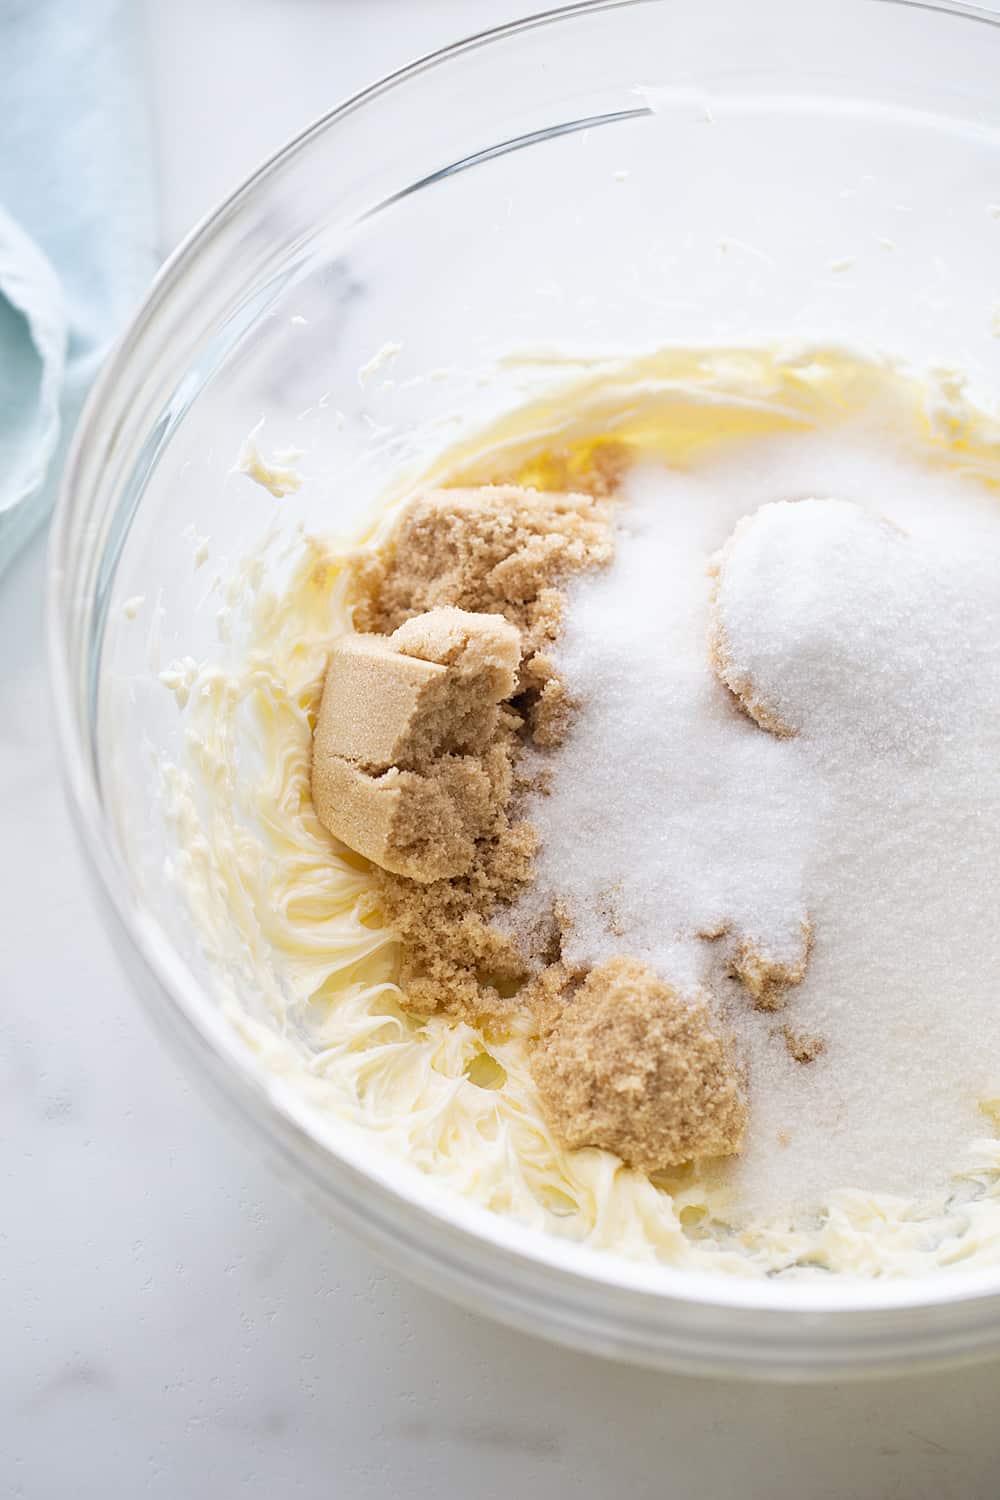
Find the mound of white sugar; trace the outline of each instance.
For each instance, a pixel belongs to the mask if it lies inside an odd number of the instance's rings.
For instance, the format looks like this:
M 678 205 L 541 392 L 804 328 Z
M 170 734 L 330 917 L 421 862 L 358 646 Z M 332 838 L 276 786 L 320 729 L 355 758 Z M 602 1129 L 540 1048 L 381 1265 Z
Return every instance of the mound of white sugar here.
M 740 1212 L 755 1215 L 810 1210 L 840 1187 L 923 1195 L 942 1191 L 971 1141 L 990 1130 L 977 1105 L 1000 1086 L 1000 911 L 995 892 L 1000 853 L 1000 502 L 978 483 L 897 457 L 887 444 L 842 434 L 778 436 L 687 474 L 652 465 L 637 468 L 627 481 L 615 565 L 575 588 L 558 662 L 581 706 L 572 734 L 551 759 L 551 791 L 528 809 L 543 838 L 538 883 L 520 917 L 557 898 L 572 918 L 568 956 L 592 964 L 618 952 L 643 957 L 672 979 L 710 983 L 750 1065 L 751 1115 L 746 1152 L 718 1169 Z M 805 978 L 775 1015 L 755 1010 L 745 989 L 728 977 L 727 945 L 744 936 L 771 953 L 794 949 L 804 916 L 812 923 L 813 945 Z M 710 564 L 721 548 L 715 642 L 719 668 L 759 718 L 789 732 L 782 738 L 753 722 L 713 668 Z M 795 1061 L 780 1030 L 826 1043 L 813 1062 Z

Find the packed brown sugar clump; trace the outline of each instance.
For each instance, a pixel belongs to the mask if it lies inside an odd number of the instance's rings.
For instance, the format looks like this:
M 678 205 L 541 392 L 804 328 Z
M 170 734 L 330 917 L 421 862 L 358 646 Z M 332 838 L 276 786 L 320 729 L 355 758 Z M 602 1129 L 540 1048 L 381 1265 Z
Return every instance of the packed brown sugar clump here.
M 558 744 L 572 711 L 569 696 L 553 665 L 550 652 L 562 628 L 566 599 L 564 586 L 572 576 L 606 565 L 613 555 L 610 501 L 587 494 L 548 493 L 511 486 L 491 486 L 478 489 L 439 491 L 419 498 L 404 510 L 390 551 L 365 560 L 359 569 L 360 598 L 354 615 L 357 630 L 389 633 L 412 616 L 444 604 L 470 611 L 501 614 L 519 629 L 523 654 L 515 700 L 535 744 Z
M 497 806 L 505 806 L 511 794 L 510 715 L 499 706 L 513 692 L 521 653 L 518 630 L 502 617 L 439 607 L 404 623 L 391 636 L 348 634 L 332 644 L 313 745 L 312 794 L 318 817 L 344 842 L 385 871 L 422 883 L 466 874 L 475 862 L 477 842 L 491 831 Z
M 567 1146 L 604 1146 L 641 1170 L 651 1171 L 699 1157 L 735 1154 L 741 1149 L 747 1116 L 743 1083 L 727 1039 L 715 1028 L 706 997 L 681 995 L 635 958 L 616 957 L 593 969 L 578 988 L 565 990 L 534 1055 L 533 1072 L 548 1119 Z
M 491 793 L 475 810 L 476 829 L 464 864 L 460 858 L 463 829 L 443 847 L 439 831 L 424 844 L 428 859 L 422 867 L 378 858 L 379 829 L 370 847 L 379 911 L 401 941 L 401 983 L 409 1007 L 419 1014 L 441 1010 L 490 1027 L 503 1027 L 522 1005 L 516 997 L 534 962 L 493 922 L 501 907 L 512 904 L 531 878 L 536 839 L 532 826 L 517 819 L 519 751 L 525 743 L 556 744 L 569 722 L 572 701 L 548 654 L 561 629 L 569 579 L 607 564 L 613 555 L 610 501 L 603 495 L 550 493 L 511 486 L 491 486 L 479 489 L 435 491 L 418 497 L 404 509 L 386 549 L 358 560 L 354 622 L 365 639 L 394 641 L 443 609 L 477 620 L 498 616 L 517 636 L 519 660 L 501 706 L 494 700 L 495 719 L 488 735 L 481 737 L 476 751 Z M 352 843 L 337 826 L 335 793 L 318 810 L 332 832 Z M 327 681 L 318 729 L 339 717 Z M 380 792 L 405 793 L 392 776 Z M 314 755 L 314 796 L 319 761 Z

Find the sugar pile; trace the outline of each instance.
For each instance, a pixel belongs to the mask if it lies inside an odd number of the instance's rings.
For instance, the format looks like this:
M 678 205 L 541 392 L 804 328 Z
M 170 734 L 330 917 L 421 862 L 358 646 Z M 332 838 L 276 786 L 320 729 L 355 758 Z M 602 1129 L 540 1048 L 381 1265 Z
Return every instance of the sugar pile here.
M 717 1169 L 738 1216 L 810 1211 L 841 1187 L 921 1195 L 941 1191 L 973 1139 L 989 1131 L 977 1104 L 1000 1084 L 1000 917 L 994 896 L 1000 839 L 1000 504 L 977 482 L 897 456 L 887 439 L 782 435 L 684 473 L 644 463 L 627 479 L 616 561 L 605 574 L 575 586 L 558 662 L 582 706 L 569 740 L 551 758 L 551 790 L 528 809 L 543 839 L 537 884 L 519 919 L 555 898 L 569 911 L 568 955 L 589 964 L 622 952 L 644 958 L 677 983 L 710 983 L 749 1063 L 751 1119 L 745 1154 Z M 806 977 L 777 1016 L 756 1012 L 743 988 L 727 977 L 713 933 L 745 934 L 776 950 L 792 942 L 808 914 L 815 939 Z M 718 619 L 731 658 L 795 736 L 781 739 L 752 723 L 712 668 L 710 562 L 741 519 L 768 504 L 812 495 L 855 504 L 772 505 L 745 526 L 723 559 Z M 779 1029 L 785 1025 L 826 1042 L 824 1052 L 808 1065 L 793 1059 Z

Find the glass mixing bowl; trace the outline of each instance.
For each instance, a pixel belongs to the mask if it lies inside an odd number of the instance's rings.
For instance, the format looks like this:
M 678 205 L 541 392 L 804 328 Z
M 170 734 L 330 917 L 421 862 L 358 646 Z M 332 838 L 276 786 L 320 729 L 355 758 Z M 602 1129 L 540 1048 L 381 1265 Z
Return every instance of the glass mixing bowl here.
M 573 7 L 467 41 L 385 80 L 330 114 L 283 151 L 200 227 L 166 265 L 92 395 L 67 470 L 53 535 L 49 616 L 54 689 L 72 809 L 125 963 L 156 1020 L 301 1186 L 406 1273 L 489 1315 L 578 1346 L 665 1368 L 798 1379 L 875 1373 L 972 1357 L 1000 1347 L 1000 1268 L 903 1281 L 735 1279 L 638 1264 L 544 1236 L 443 1195 L 431 1180 L 363 1143 L 322 1141 L 314 1120 L 280 1092 L 225 1019 L 192 916 L 168 875 L 174 843 L 150 757 L 177 753 L 183 731 L 175 704 L 157 680 L 157 664 L 219 650 L 206 577 L 231 566 L 268 529 L 289 540 L 301 526 L 347 531 L 405 467 L 554 378 L 572 356 L 662 345 L 802 338 L 885 349 L 918 365 L 959 365 L 982 400 L 1000 389 L 1000 349 L 993 316 L 1000 297 L 1000 28 L 970 7 L 845 0 L 810 5 L 706 0 L 630 0 Z M 261 447 L 300 447 L 308 482 L 282 501 L 231 473 L 240 444 L 262 416 Z M 211 553 L 210 568 L 194 568 L 192 546 Z

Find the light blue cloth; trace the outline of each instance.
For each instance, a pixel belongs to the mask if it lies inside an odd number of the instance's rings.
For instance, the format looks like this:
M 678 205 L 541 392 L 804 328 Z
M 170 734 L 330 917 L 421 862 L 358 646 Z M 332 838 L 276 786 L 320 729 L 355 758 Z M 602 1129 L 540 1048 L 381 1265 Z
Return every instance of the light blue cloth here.
M 0 572 L 51 510 L 64 454 L 84 397 L 100 363 L 146 285 L 156 263 L 145 62 L 138 0 L 0 0 Z

